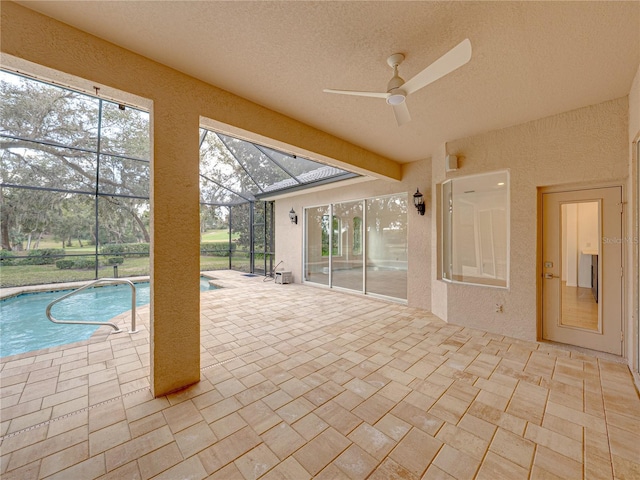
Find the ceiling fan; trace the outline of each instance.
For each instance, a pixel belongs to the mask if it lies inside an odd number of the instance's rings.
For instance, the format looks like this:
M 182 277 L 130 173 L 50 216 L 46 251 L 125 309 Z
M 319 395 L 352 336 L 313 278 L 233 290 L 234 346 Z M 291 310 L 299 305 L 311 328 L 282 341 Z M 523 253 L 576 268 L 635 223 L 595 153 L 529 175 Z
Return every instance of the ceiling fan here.
M 405 100 L 407 96 L 432 83 L 467 63 L 470 59 L 472 51 L 469 39 L 465 39 L 460 43 L 406 82 L 399 76 L 398 69 L 405 57 L 399 52 L 388 57 L 387 62 L 395 73 L 388 83 L 386 92 L 373 92 L 326 89 L 322 90 L 327 93 L 383 98 L 392 108 L 399 126 L 409 122 L 411 118 Z

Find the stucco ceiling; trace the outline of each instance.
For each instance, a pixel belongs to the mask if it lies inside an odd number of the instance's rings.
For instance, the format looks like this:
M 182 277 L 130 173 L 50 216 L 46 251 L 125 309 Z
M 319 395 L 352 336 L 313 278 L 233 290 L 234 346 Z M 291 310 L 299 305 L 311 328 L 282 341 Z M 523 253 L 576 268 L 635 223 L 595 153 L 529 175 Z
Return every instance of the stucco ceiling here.
M 429 157 L 444 142 L 516 124 L 627 95 L 640 60 L 640 2 L 363 2 L 119 1 L 19 1 L 23 5 L 363 147 L 403 163 Z M 406 54 L 400 73 L 407 80 L 465 38 L 471 39 L 473 56 L 468 64 L 407 98 L 413 121 L 398 128 L 390 107 L 381 99 L 326 94 L 322 88 L 383 91 L 392 74 L 385 59 L 395 51 Z

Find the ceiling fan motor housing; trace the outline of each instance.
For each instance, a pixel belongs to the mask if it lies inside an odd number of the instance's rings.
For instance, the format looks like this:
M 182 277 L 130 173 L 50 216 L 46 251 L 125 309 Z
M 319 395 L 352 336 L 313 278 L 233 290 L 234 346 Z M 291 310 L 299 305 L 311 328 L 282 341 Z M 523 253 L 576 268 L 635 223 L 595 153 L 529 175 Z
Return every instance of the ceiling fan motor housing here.
M 388 91 L 389 95 L 386 99 L 386 102 L 391 105 L 398 105 L 404 102 L 406 98 L 405 92 L 399 88 L 395 88 Z

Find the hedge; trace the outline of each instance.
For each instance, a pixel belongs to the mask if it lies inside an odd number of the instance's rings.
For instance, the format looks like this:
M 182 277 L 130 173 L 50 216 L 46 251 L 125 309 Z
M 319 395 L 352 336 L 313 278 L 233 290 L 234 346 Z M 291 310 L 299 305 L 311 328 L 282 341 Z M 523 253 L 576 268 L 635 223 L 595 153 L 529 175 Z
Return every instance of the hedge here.
M 124 243 L 122 244 L 105 244 L 100 247 L 101 253 L 106 255 L 138 257 L 144 257 L 149 256 L 149 243 Z M 216 242 L 203 242 L 200 246 L 201 255 L 206 256 L 213 256 L 228 257 L 231 250 L 232 254 L 236 249 L 236 243 Z
M 94 257 L 90 257 L 92 258 L 77 258 L 74 262 L 74 268 L 79 269 L 94 269 L 96 265 L 96 261 Z
M 28 251 L 27 257 L 20 259 L 19 264 L 22 265 L 44 265 L 55 264 L 57 257 L 64 257 L 65 253 L 65 249 L 36 249 Z
M 56 267 L 59 269 L 71 269 L 74 267 L 75 261 L 70 259 L 60 259 L 55 262 Z
M 149 256 L 150 248 L 148 243 L 124 243 L 122 244 L 106 244 L 101 246 L 100 250 L 102 254 L 111 255 L 121 255 L 125 254 L 131 257 L 145 257 Z
M 200 245 L 200 252 L 202 256 L 208 256 L 229 257 L 229 250 L 233 253 L 236 249 L 236 243 L 230 243 L 232 244 L 221 242 L 202 242 Z
M 120 256 L 116 257 L 110 257 L 106 259 L 106 265 L 119 265 L 123 264 L 124 261 L 124 257 Z
M 12 266 L 17 264 L 17 262 L 16 255 L 11 251 L 2 249 L 1 251 L 0 249 L 0 265 L 5 266 Z

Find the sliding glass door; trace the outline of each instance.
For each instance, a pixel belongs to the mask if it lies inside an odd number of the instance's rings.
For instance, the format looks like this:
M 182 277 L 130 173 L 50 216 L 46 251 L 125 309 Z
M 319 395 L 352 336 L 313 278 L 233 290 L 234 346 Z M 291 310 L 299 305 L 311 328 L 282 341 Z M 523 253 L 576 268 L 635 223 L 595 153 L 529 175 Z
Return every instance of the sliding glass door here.
M 304 280 L 308 282 L 370 294 L 404 300 L 407 298 L 407 193 L 307 208 L 305 216 Z

